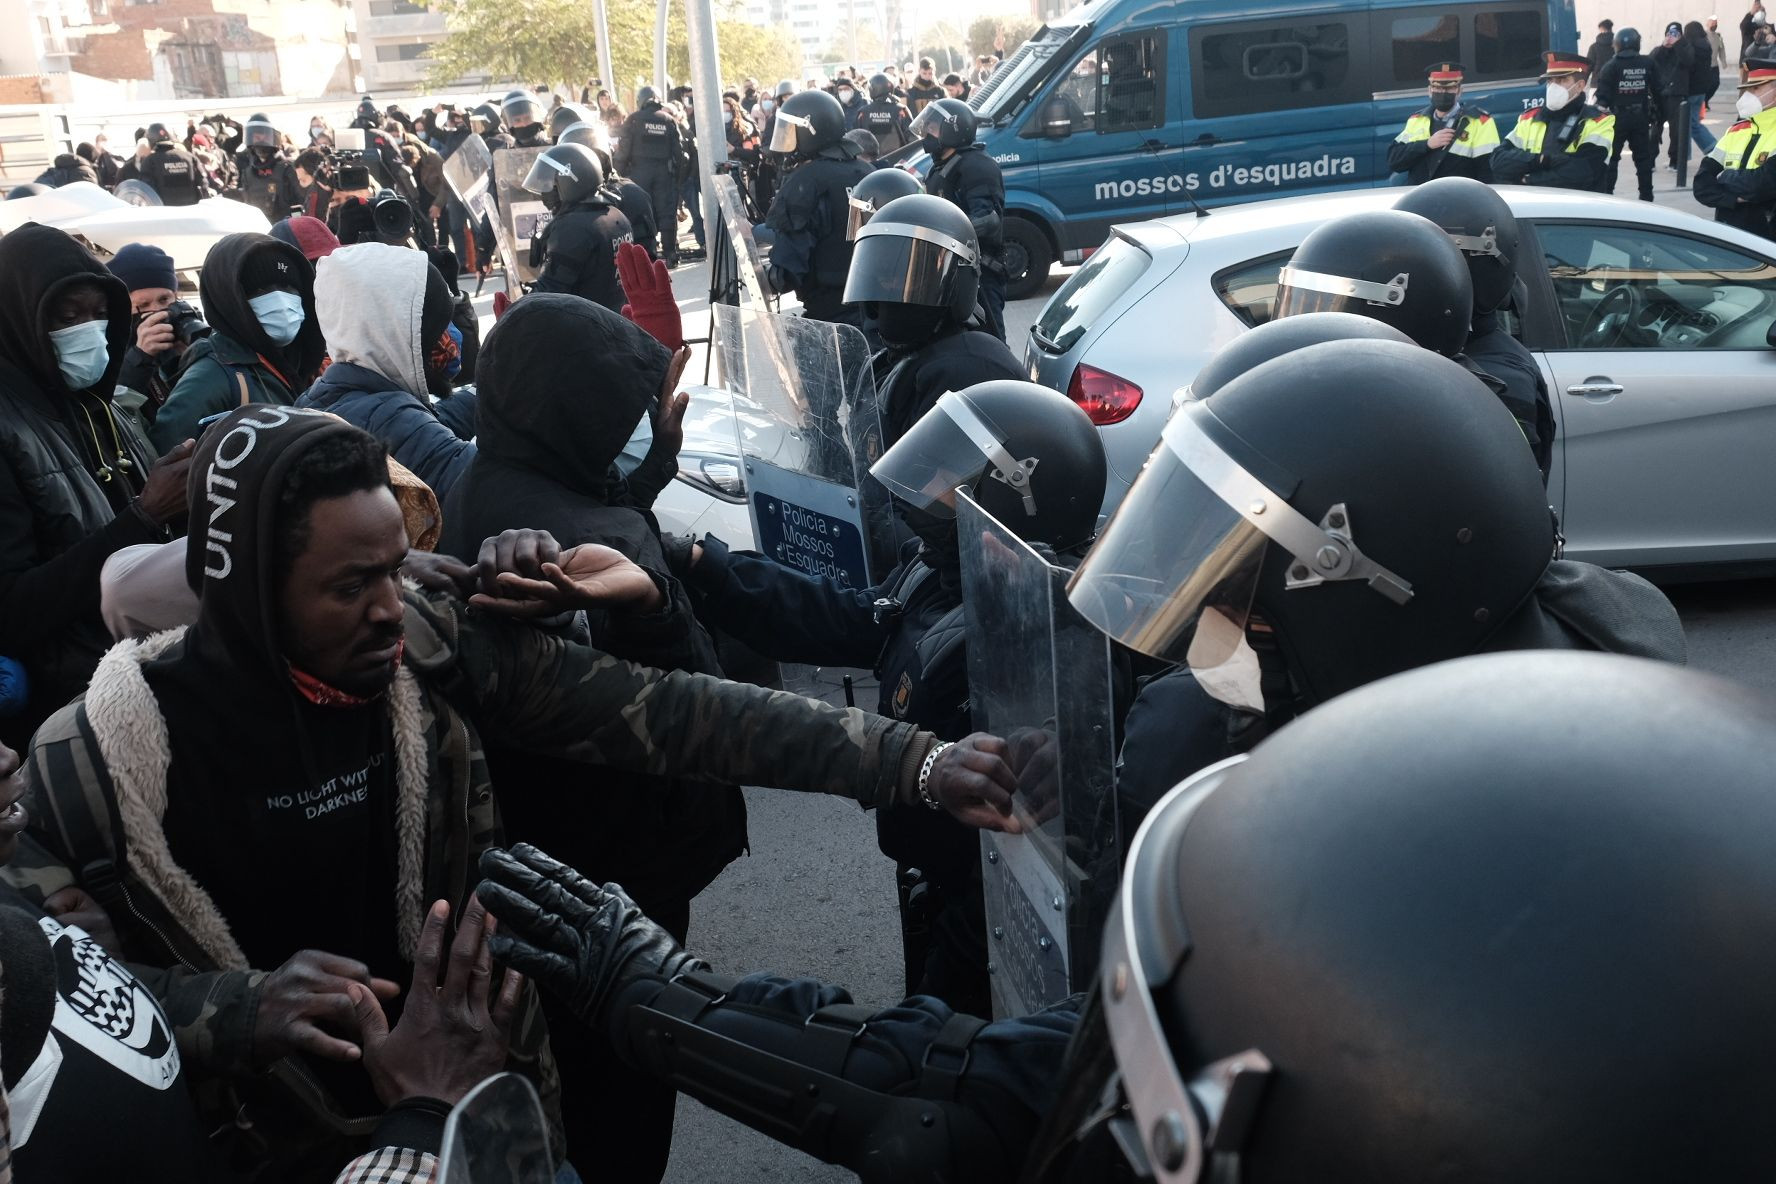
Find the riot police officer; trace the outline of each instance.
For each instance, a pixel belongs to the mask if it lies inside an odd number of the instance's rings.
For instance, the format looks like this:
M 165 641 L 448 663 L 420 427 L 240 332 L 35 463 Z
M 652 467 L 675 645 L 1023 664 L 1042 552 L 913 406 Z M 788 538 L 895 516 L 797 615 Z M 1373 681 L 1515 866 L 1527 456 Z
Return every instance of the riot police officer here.
M 988 331 L 1003 340 L 1006 283 L 1003 176 L 999 165 L 976 140 L 976 115 L 966 102 L 955 99 L 941 99 L 928 105 L 911 124 L 912 135 L 923 138 L 932 163 L 926 181 L 927 192 L 948 199 L 964 211 L 973 223 L 982 252 L 981 301 Z
M 559 144 L 578 144 L 590 150 L 598 160 L 604 174 L 604 187 L 609 203 L 622 213 L 630 224 L 633 242 L 645 248 L 651 258 L 657 257 L 657 230 L 653 216 L 651 198 L 638 184 L 616 173 L 608 145 L 608 136 L 599 121 L 582 121 L 563 128 L 556 137 Z
M 841 298 L 853 253 L 846 235 L 849 190 L 872 171 L 856 157 L 856 146 L 844 138 L 848 126 L 837 99 L 821 91 L 803 91 L 791 96 L 777 109 L 769 151 L 793 162 L 767 213 L 766 224 L 773 236 L 769 267 L 771 283 L 780 292 L 794 289 L 803 306 L 804 317 L 857 325 L 859 315 Z
M 1776 150 L 1776 58 L 1756 58 L 1745 61 L 1746 77 L 1739 84 L 1738 121 L 1729 128 L 1700 166 L 1693 186 L 1697 200 L 1714 209 L 1716 220 L 1767 238 L 1776 238 L 1776 164 L 1769 159 Z
M 146 137 L 151 146 L 151 153 L 138 164 L 138 176 L 154 189 L 165 206 L 184 206 L 195 204 L 208 193 L 200 166 L 193 155 L 177 143 L 166 124 L 156 121 L 147 128 Z
M 678 123 L 668 115 L 653 88 L 644 86 L 637 93 L 637 109 L 626 118 L 613 161 L 618 172 L 630 178 L 648 194 L 653 221 L 659 236 L 658 255 L 672 268 L 678 265 L 677 182 L 686 154 Z
M 1544 54 L 1545 97 L 1541 105 L 1523 113 L 1505 141 L 1492 154 L 1493 180 L 1498 183 L 1603 191 L 1615 137 L 1614 116 L 1584 102 L 1589 59 L 1573 52 L 1549 51 Z
M 503 123 L 510 134 L 516 147 L 534 147 L 547 142 L 543 107 L 529 91 L 519 90 L 510 93 L 502 100 L 501 113 Z
M 876 138 L 879 153 L 885 155 L 895 151 L 914 140 L 910 125 L 911 118 L 895 93 L 892 83 L 885 74 L 876 73 L 868 81 L 870 101 L 857 112 L 854 127 L 871 132 Z
M 545 138 L 552 143 L 561 143 L 561 134 L 573 125 L 592 122 L 592 116 L 581 107 L 572 103 L 564 103 L 549 114 L 545 127 Z
M 1400 198 L 1394 209 L 1422 216 L 1446 232 L 1467 263 L 1472 287 L 1473 318 L 1461 357 L 1483 372 L 1518 423 L 1531 447 L 1546 483 L 1551 469 L 1556 428 L 1552 404 L 1542 372 L 1531 353 L 1504 328 L 1499 312 L 1511 303 L 1519 285 L 1516 271 L 1522 240 L 1510 205 L 1492 188 L 1468 178 L 1450 177 L 1436 179 Z
M 1439 62 L 1427 68 L 1429 106 L 1413 114 L 1388 149 L 1389 172 L 1408 174 L 1409 183 L 1417 185 L 1439 176 L 1463 176 L 1483 181 L 1491 181 L 1490 156 L 1499 144 L 1498 126 L 1487 111 L 1461 102 L 1465 71 L 1459 62 Z
M 853 243 L 863 226 L 868 224 L 872 217 L 890 202 L 899 198 L 922 193 L 923 189 L 917 178 L 904 170 L 892 168 L 874 170 L 850 189 L 848 197 L 849 212 L 846 235 Z
M 632 231 L 626 216 L 612 206 L 609 195 L 603 190 L 603 171 L 595 155 L 580 144 L 557 144 L 540 155 L 524 182 L 524 189 L 539 194 L 553 217 L 532 245 L 533 263 L 540 263 L 541 271 L 532 291 L 576 294 L 620 314 L 626 300 L 616 270 L 616 250 L 621 244 L 631 241 Z
M 1657 67 L 1650 58 L 1640 52 L 1641 40 L 1637 30 L 1625 27 L 1615 35 L 1616 54 L 1596 75 L 1595 90 L 1598 106 L 1615 117 L 1614 139 L 1607 170 L 1604 192 L 1614 193 L 1620 165 L 1625 148 L 1633 151 L 1640 200 L 1653 202 L 1652 180 L 1655 158 L 1651 130 L 1663 84 Z
M 1287 729 L 1244 759 L 1209 769 L 1165 794 L 1129 851 L 1099 948 L 1096 989 L 1049 1011 L 988 1024 L 919 998 L 879 1011 L 818 980 L 720 974 L 645 917 L 615 884 L 599 887 L 529 847 L 487 853 L 477 894 L 498 920 L 493 955 L 563 999 L 631 1064 L 784 1143 L 857 1172 L 863 1181 L 1080 1184 L 1110 1180 L 1243 1181 L 1362 1180 L 1377 1184 L 1761 1179 L 1771 1174 L 1771 1150 L 1755 1117 L 1769 1107 L 1767 1006 L 1755 985 L 1771 973 L 1769 898 L 1776 881 L 1758 843 L 1776 816 L 1761 759 L 1776 739 L 1768 697 L 1676 666 L 1594 655 L 1528 652 L 1445 663 L 1356 691 Z M 1510 1066 L 1540 1066 L 1527 1110 Z M 1622 963 L 1646 954 L 1659 972 L 1624 975 Z
M 282 155 L 280 135 L 265 114 L 257 113 L 251 116 L 243 128 L 243 147 L 237 155 L 236 162 L 244 200 L 264 212 L 269 222 L 275 223 L 288 216 L 293 208 L 301 205 L 301 188 L 290 161 Z

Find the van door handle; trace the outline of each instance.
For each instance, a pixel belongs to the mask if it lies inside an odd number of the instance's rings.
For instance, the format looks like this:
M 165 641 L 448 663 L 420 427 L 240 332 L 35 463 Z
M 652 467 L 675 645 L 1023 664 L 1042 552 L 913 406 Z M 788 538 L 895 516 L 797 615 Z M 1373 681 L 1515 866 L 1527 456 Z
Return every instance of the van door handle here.
M 1212 133 L 1204 132 L 1193 143 L 1197 146 L 1209 146 L 1220 142 L 1219 137 Z
M 1588 397 L 1604 397 L 1622 394 L 1624 389 L 1620 384 L 1604 381 L 1591 381 L 1570 386 L 1565 389 L 1569 395 Z
M 1163 141 L 1156 139 L 1146 139 L 1141 146 L 1144 151 L 1150 153 L 1157 153 L 1168 147 Z

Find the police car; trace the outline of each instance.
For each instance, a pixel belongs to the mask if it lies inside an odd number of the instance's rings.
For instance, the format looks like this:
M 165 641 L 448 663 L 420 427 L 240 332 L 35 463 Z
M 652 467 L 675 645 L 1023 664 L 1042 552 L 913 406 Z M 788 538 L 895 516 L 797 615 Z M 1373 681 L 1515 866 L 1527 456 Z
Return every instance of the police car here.
M 1543 368 L 1559 427 L 1548 494 L 1562 518 L 1571 558 L 1671 575 L 1690 568 L 1765 570 L 1776 563 L 1776 466 L 1769 462 L 1776 417 L 1776 243 L 1671 208 L 1559 189 L 1499 187 L 1520 221 L 1524 240 L 1518 271 L 1530 295 L 1516 330 Z M 1032 379 L 1068 393 L 1099 424 L 1110 461 L 1105 513 L 1117 506 L 1156 442 L 1178 391 L 1223 344 L 1272 315 L 1279 269 L 1310 230 L 1344 214 L 1391 207 L 1402 190 L 1385 189 L 1287 199 L 1121 226 L 1054 295 L 1030 330 L 1025 357 Z

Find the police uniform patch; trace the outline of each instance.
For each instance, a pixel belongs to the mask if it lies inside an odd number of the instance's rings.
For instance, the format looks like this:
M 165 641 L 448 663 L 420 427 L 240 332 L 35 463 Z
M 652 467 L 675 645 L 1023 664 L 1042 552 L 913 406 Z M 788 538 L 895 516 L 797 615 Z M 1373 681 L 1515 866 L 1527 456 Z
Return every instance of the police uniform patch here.
M 910 672 L 903 671 L 896 687 L 891 703 L 896 718 L 905 719 L 910 703 L 912 688 Z
M 1761 167 L 1769 157 L 1770 153 L 1764 152 L 1757 155 L 1754 161 L 1754 167 Z

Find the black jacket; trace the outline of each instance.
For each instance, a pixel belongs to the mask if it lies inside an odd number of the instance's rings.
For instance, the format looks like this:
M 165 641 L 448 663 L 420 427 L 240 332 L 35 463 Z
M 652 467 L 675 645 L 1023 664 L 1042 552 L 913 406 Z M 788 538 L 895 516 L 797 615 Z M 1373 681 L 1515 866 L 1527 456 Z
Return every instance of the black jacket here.
M 290 215 L 291 209 L 303 205 L 302 191 L 291 162 L 280 154 L 275 152 L 262 162 L 250 149 L 242 149 L 235 158 L 243 200 L 266 214 L 268 221 L 275 223 Z
M 774 234 L 770 265 L 798 294 L 805 305 L 835 302 L 843 289 L 852 254 L 852 243 L 847 240 L 848 191 L 873 170 L 855 157 L 855 146 L 847 142 L 795 167 L 784 180 L 773 201 L 765 221 Z
M 142 161 L 138 170 L 140 178 L 156 191 L 166 206 L 194 205 L 209 192 L 197 159 L 188 151 L 174 144 L 160 144 Z
M 886 447 L 891 445 L 947 391 L 960 391 L 979 382 L 1026 377 L 1021 364 L 1003 340 L 972 328 L 950 326 L 916 350 L 891 347 L 878 352 L 872 359 Z
M 678 124 L 654 102 L 630 114 L 625 121 L 614 158 L 617 171 L 638 180 L 650 193 L 660 178 L 676 179 L 685 158 L 685 149 Z
M 1600 32 L 1595 38 L 1587 53 L 1591 74 L 1594 78 L 1615 56 L 1615 51 L 1613 34 Z
M 647 192 L 634 182 L 620 176 L 608 177 L 604 191 L 630 224 L 632 240 L 647 246 L 653 255 L 659 228 L 653 215 L 651 198 Z
M 541 256 L 541 270 L 532 292 L 556 292 L 580 296 L 619 314 L 626 301 L 617 273 L 615 259 L 617 247 L 634 239 L 628 217 L 602 199 L 575 205 L 557 214 L 532 246 L 533 264 Z
M 1649 57 L 1638 52 L 1624 52 L 1613 57 L 1596 77 L 1596 94 L 1598 105 L 1614 113 L 1619 121 L 1646 121 L 1656 111 L 1659 98 L 1664 92 L 1665 83 L 1655 62 Z
M 1498 384 L 1495 392 L 1517 421 L 1536 458 L 1546 484 L 1551 466 L 1556 428 L 1550 397 L 1541 371 L 1530 351 L 1501 327 L 1496 312 L 1476 315 L 1463 354 Z
M 29 224 L 0 240 L 0 463 L 0 652 L 24 663 L 30 685 L 26 713 L 0 724 L 0 734 L 19 750 L 37 723 L 81 691 L 111 639 L 99 617 L 99 572 L 105 560 L 120 547 L 165 537 L 129 504 L 142 488 L 153 455 L 128 417 L 114 412 L 110 398 L 129 338 L 130 314 L 127 289 L 77 243 L 59 230 Z M 59 289 L 75 279 L 99 283 L 110 301 L 108 336 L 111 362 L 104 376 L 87 391 L 71 391 L 61 377 L 53 348 L 40 328 Z
M 958 150 L 943 163 L 934 163 L 926 179 L 926 192 L 945 198 L 962 209 L 973 223 L 982 253 L 990 270 L 1004 271 L 1004 236 L 1003 219 L 1005 206 L 1003 174 L 999 165 L 986 151 L 983 144 L 975 144 Z
M 513 526 L 548 529 L 565 547 L 594 542 L 615 548 L 664 581 L 668 606 L 649 618 L 626 615 L 619 631 L 603 613 L 588 614 L 592 644 L 609 653 L 648 666 L 720 675 L 712 641 L 697 622 L 686 591 L 669 579 L 657 523 L 649 512 L 611 503 L 609 475 L 611 464 L 660 393 L 669 358 L 667 350 L 629 320 L 576 297 L 535 292 L 513 306 L 483 344 L 478 390 L 476 456 L 447 501 L 441 550 L 472 562 L 483 539 Z M 744 802 L 737 787 L 601 770 L 515 748 L 489 744 L 489 766 L 506 790 L 500 803 L 511 837 L 555 844 L 564 859 L 591 875 L 623 883 L 643 906 L 688 903 L 745 845 Z

